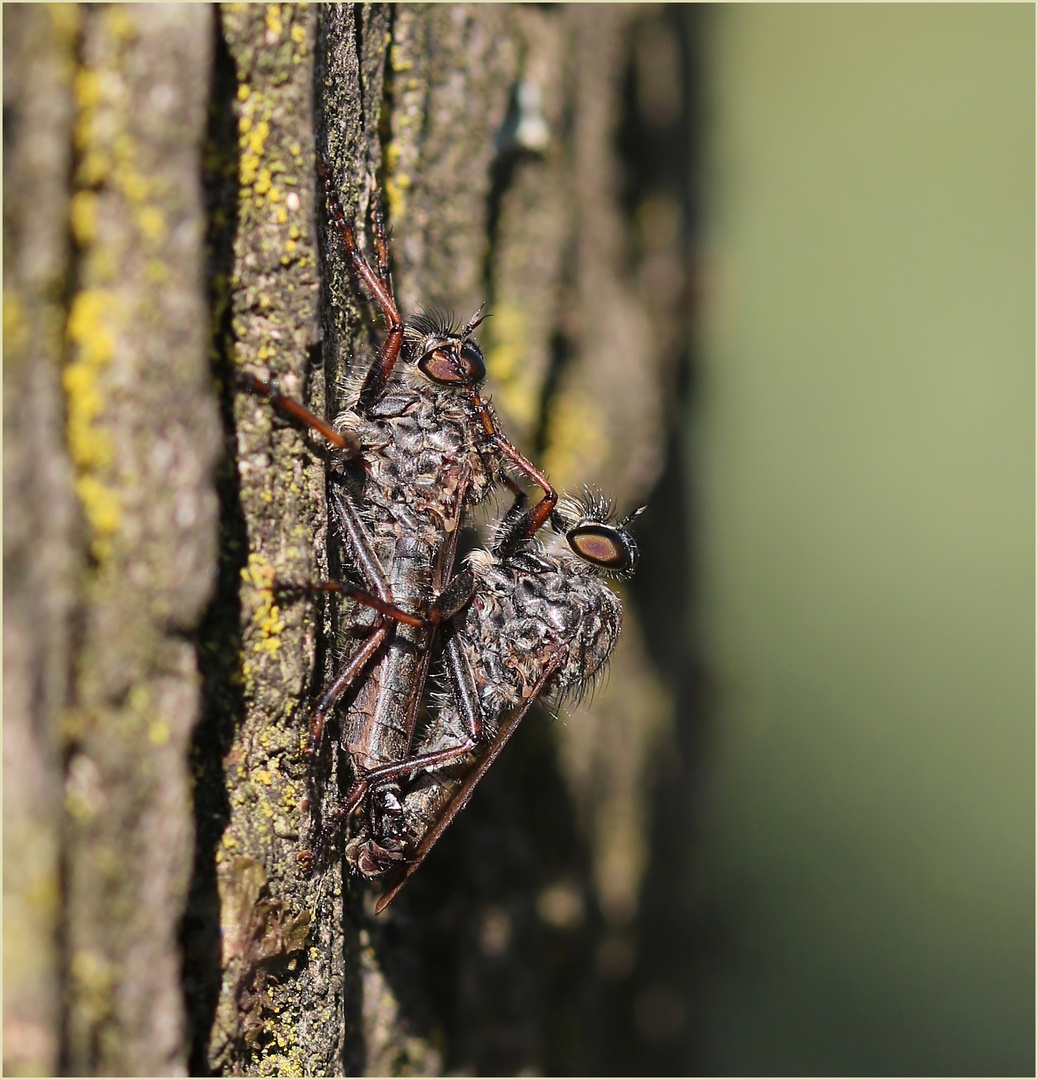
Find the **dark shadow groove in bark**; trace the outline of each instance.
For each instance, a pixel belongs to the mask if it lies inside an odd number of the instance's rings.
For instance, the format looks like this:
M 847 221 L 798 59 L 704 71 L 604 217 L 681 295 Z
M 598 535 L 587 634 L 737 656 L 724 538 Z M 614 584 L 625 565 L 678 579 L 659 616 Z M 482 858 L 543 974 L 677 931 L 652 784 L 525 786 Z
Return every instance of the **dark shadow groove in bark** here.
M 691 411 L 698 367 L 686 333 L 696 314 L 692 279 L 701 194 L 697 184 L 697 155 L 701 138 L 703 13 L 692 8 L 673 7 L 656 17 L 675 42 L 680 60 L 680 111 L 669 127 L 647 125 L 638 112 L 634 54 L 628 55 L 624 83 L 624 113 L 617 137 L 618 153 L 625 166 L 619 200 L 630 225 L 628 237 L 637 236 L 637 212 L 652 195 L 664 194 L 680 207 L 681 243 L 686 271 L 685 293 L 678 301 L 677 337 L 672 340 L 673 367 L 668 372 L 667 441 L 662 475 L 646 499 L 649 509 L 636 530 L 642 559 L 630 589 L 630 604 L 644 630 L 647 654 L 672 694 L 675 710 L 674 740 L 651 797 L 649 852 L 636 926 L 637 961 L 628 978 L 606 988 L 599 1017 L 598 1057 L 591 1067 L 600 1073 L 672 1076 L 702 1075 L 708 1033 L 696 1019 L 704 1013 L 695 976 L 722 946 L 723 924 L 718 912 L 695 910 L 690 856 L 697 837 L 698 798 L 712 731 L 708 683 L 691 613 L 697 611 L 697 505 L 688 474 L 688 450 L 682 427 Z M 685 1020 L 671 1032 L 654 1032 L 645 1020 L 646 987 L 682 1013 Z
M 520 111 L 518 97 L 520 84 L 516 83 L 511 89 L 508 110 L 504 122 L 495 136 L 497 153 L 491 164 L 491 183 L 487 199 L 486 220 L 487 241 L 483 272 L 488 294 L 488 302 L 494 298 L 493 279 L 494 256 L 499 236 L 504 196 L 512 186 L 517 172 L 522 168 L 524 163 L 538 160 L 538 155 L 518 144 L 515 139 L 520 120 Z
M 381 96 L 378 105 L 378 118 L 376 130 L 379 151 L 376 178 L 380 191 L 384 191 L 388 173 L 387 158 L 387 149 L 392 139 L 391 120 L 396 89 L 395 74 L 391 63 L 385 63 L 383 69 Z M 381 5 L 384 12 L 384 25 L 390 41 L 392 41 L 397 17 L 397 4 Z M 391 253 L 393 248 L 392 223 L 387 220 L 387 242 Z M 370 45 L 373 51 L 378 51 L 380 47 L 374 41 Z
M 70 982 L 70 936 L 68 919 L 70 883 L 70 838 L 67 818 L 63 816 L 60 825 L 60 842 L 58 864 L 58 885 L 62 917 L 56 921 L 56 943 L 59 987 L 67 987 Z M 68 641 L 67 664 L 65 674 L 66 693 L 70 694 L 76 680 L 76 659 L 81 651 L 86 629 L 85 600 L 81 586 L 67 613 Z M 67 315 L 76 291 L 81 253 L 74 242 L 70 221 L 66 229 L 68 255 L 61 298 L 61 311 Z M 68 1006 L 62 1001 L 57 1016 L 58 1046 L 57 1073 L 64 1076 L 71 1074 L 70 1046 L 70 1018 Z M 75 538 L 80 574 L 89 573 L 91 558 L 81 525 Z M 66 777 L 74 748 L 71 740 L 61 740 L 59 761 L 61 777 Z M 67 162 L 65 191 L 74 191 L 75 155 L 70 152 Z M 75 66 L 78 71 L 83 61 L 83 36 L 81 26 L 74 47 Z M 63 336 L 60 362 L 62 370 L 69 361 L 69 351 Z M 7 115 L 4 111 L 4 149 L 7 154 Z
M 537 425 L 533 433 L 533 446 L 535 454 L 538 459 L 543 456 L 549 442 L 551 417 L 549 406 L 559 392 L 564 372 L 573 358 L 573 349 L 563 330 L 558 330 L 551 335 L 549 342 L 549 363 L 540 395 Z
M 211 371 L 217 389 L 224 450 L 216 466 L 215 479 L 220 508 L 218 581 L 214 596 L 194 637 L 203 689 L 201 714 L 190 748 L 194 789 L 195 852 L 187 904 L 179 935 L 183 952 L 183 990 L 188 1021 L 189 1069 L 192 1075 L 213 1075 L 205 1058 L 221 985 L 220 901 L 217 886 L 215 853 L 231 815 L 223 778 L 223 760 L 244 717 L 240 652 L 242 648 L 240 576 L 248 551 L 247 530 L 240 497 L 233 405 L 234 385 L 231 315 L 228 292 L 238 218 L 237 211 L 239 154 L 236 119 L 232 107 L 236 86 L 234 65 L 225 42 L 221 8 L 215 9 L 212 89 L 202 183 L 206 195 Z

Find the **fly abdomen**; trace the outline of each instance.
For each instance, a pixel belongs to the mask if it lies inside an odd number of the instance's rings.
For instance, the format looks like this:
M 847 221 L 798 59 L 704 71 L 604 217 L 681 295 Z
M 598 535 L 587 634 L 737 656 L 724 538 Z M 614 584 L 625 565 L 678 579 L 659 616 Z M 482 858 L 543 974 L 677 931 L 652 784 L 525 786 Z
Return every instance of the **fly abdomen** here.
M 396 623 L 383 656 L 362 688 L 349 712 L 345 729 L 347 737 L 344 747 L 359 771 L 368 771 L 398 760 L 407 755 L 411 734 L 409 719 L 411 700 L 417 683 L 428 632 L 423 628 Z M 435 551 L 415 537 L 405 535 L 397 538 L 389 565 L 388 580 L 396 604 L 404 610 L 423 616 L 428 606 L 428 596 Z

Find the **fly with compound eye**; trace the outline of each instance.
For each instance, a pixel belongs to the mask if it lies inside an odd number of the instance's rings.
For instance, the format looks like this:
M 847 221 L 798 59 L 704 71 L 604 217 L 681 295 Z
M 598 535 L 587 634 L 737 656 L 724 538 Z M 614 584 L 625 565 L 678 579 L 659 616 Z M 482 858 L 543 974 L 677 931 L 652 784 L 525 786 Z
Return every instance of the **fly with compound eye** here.
M 444 636 L 443 659 L 449 692 L 418 742 L 414 756 L 371 772 L 366 779 L 376 793 L 389 781 L 394 813 L 370 813 L 346 846 L 346 861 L 365 877 L 376 877 L 397 867 L 399 877 L 376 904 L 376 913 L 387 907 L 465 805 L 534 702 L 542 696 L 558 701 L 585 696 L 603 670 L 621 633 L 622 605 L 602 577 L 628 578 L 634 573 L 639 551 L 627 527 L 642 509 L 619 521 L 611 505 L 587 488 L 582 499 L 565 499 L 552 517 L 553 533 L 543 541 L 525 536 L 523 495 L 499 526 L 495 547 L 473 551 L 451 588 L 449 607 L 456 607 L 465 592 L 469 598 L 448 623 Z M 415 778 L 401 791 L 400 779 L 408 774 Z
M 371 202 L 371 236 L 374 264 L 363 256 L 335 189 L 329 165 L 321 158 L 317 165 L 333 220 L 350 265 L 381 311 L 387 329 L 377 357 L 367 370 L 356 369 L 343 387 L 346 406 L 330 423 L 281 393 L 274 379 L 242 375 L 243 385 L 331 443 L 328 478 L 332 525 L 362 583 L 335 582 L 279 587 L 328 592 L 362 599 L 372 613 L 356 627 L 361 639 L 319 698 L 310 718 L 308 761 L 309 804 L 320 849 L 331 847 L 344 820 L 369 793 L 368 774 L 408 758 L 431 654 L 436 624 L 452 616 L 450 587 L 459 534 L 468 512 L 500 487 L 518 495 L 522 492 L 512 474 L 525 477 L 544 493 L 537 504 L 514 515 L 516 536 L 532 537 L 552 515 L 558 498 L 547 478 L 507 440 L 480 388 L 486 373 L 482 354 L 472 335 L 482 319 L 480 312 L 463 327 L 429 314 L 403 321 L 395 301 L 377 192 Z M 340 729 L 340 744 L 350 760 L 353 781 L 344 802 L 337 801 L 327 821 L 322 812 L 321 762 L 328 720 L 348 690 L 351 696 Z M 386 781 L 377 790 L 383 806 L 371 813 L 390 818 L 398 799 Z M 440 607 L 429 606 L 439 593 Z

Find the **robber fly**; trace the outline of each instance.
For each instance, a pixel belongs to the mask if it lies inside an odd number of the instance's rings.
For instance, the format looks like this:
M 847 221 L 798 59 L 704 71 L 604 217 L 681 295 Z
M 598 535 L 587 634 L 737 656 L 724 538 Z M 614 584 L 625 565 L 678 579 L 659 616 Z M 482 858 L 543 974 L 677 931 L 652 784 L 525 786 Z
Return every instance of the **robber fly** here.
M 462 591 L 470 593 L 466 607 L 452 618 L 444 635 L 443 658 L 449 691 L 411 758 L 373 771 L 367 778 L 372 786 L 418 773 L 405 792 L 392 791 L 400 801 L 398 813 L 360 831 L 346 846 L 347 861 L 361 874 L 374 878 L 397 866 L 401 871 L 397 881 L 376 905 L 380 912 L 396 895 L 458 813 L 538 697 L 582 696 L 591 688 L 608 659 L 620 634 L 622 611 L 619 599 L 602 577 L 628 578 L 634 571 L 639 551 L 626 527 L 641 510 L 619 521 L 608 501 L 585 488 L 583 499 L 564 499 L 552 517 L 553 534 L 544 543 L 525 536 L 523 496 L 500 525 L 494 548 L 473 551 L 455 582 L 453 605 Z
M 509 442 L 479 390 L 486 373 L 483 356 L 472 335 L 483 317 L 479 312 L 464 327 L 432 314 L 402 320 L 394 295 L 377 192 L 371 202 L 373 264 L 362 254 L 333 184 L 329 165 L 319 158 L 318 167 L 334 222 L 352 269 L 380 309 L 387 330 L 376 358 L 368 370 L 355 370 L 344 388 L 345 408 L 329 423 L 280 393 L 275 382 L 246 374 L 244 385 L 323 436 L 331 445 L 329 499 L 333 524 L 362 582 L 326 582 L 298 587 L 356 597 L 373 610 L 359 643 L 319 698 L 310 718 L 308 761 L 309 803 L 322 848 L 337 827 L 365 800 L 372 827 L 379 831 L 398 827 L 399 803 L 393 784 L 384 782 L 372 793 L 367 777 L 374 771 L 408 758 L 436 625 L 452 616 L 457 605 L 449 588 L 459 533 L 467 512 L 500 485 L 519 495 L 512 471 L 525 477 L 543 491 L 540 501 L 514 519 L 516 535 L 533 536 L 553 513 L 558 497 L 546 477 Z M 354 692 L 339 738 L 352 764 L 353 780 L 345 800 L 322 828 L 320 766 L 328 718 L 346 691 Z

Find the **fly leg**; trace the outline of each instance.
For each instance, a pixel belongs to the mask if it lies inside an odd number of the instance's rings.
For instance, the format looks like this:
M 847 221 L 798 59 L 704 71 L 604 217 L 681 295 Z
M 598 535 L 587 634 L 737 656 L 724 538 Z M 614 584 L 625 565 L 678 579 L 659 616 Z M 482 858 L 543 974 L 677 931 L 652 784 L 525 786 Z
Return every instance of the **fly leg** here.
M 529 499 L 525 492 L 516 488 L 514 503 L 501 520 L 497 528 L 494 540 L 493 553 L 500 558 L 505 559 L 516 553 L 524 541 L 532 538 L 543 522 L 539 520 L 545 500 L 541 500 L 534 508 L 530 508 Z
M 374 914 L 380 914 L 402 889 L 452 822 L 468 804 L 477 785 L 497 759 L 527 713 L 538 699 L 543 689 L 560 668 L 557 662 L 548 665 L 533 687 L 527 700 L 505 717 L 483 755 L 468 773 L 458 789 L 427 830 L 418 838 L 418 846 L 410 855 L 394 882 L 375 904 Z
M 466 735 L 462 741 L 452 746 L 390 763 L 359 775 L 347 800 L 347 815 L 355 810 L 371 787 L 413 772 L 443 767 L 461 759 L 478 745 L 483 735 L 483 717 L 474 675 L 457 636 L 452 634 L 443 646 L 446 670 L 454 700 L 465 721 Z M 319 587 L 334 591 L 348 590 L 351 596 L 392 618 L 410 625 L 424 625 L 433 631 L 457 614 L 471 600 L 476 581 L 471 570 L 465 569 L 455 576 L 437 598 L 424 620 L 408 614 L 354 586 L 343 583 L 326 583 Z M 533 512 L 527 509 L 528 499 L 524 492 L 517 490 L 515 501 L 505 516 L 495 552 L 505 549 L 512 552 L 526 536 L 534 519 Z
M 479 744 L 483 735 L 483 718 L 474 674 L 457 635 L 451 635 L 444 644 L 445 666 L 453 698 L 464 720 L 466 733 L 462 740 L 454 745 L 385 765 L 367 772 L 355 782 L 353 807 L 357 807 L 369 787 L 410 773 L 445 767 L 463 758 Z M 513 505 L 504 518 L 495 552 L 513 552 L 530 534 L 531 524 L 537 520 L 536 513 L 545 500 L 531 510 L 527 509 L 528 499 L 524 492 L 518 490 Z M 475 587 L 475 578 L 467 568 L 457 575 L 440 595 L 430 611 L 428 625 L 435 627 L 450 619 L 469 602 Z M 393 612 L 383 609 L 385 614 L 397 617 Z
M 327 201 L 353 270 L 365 285 L 381 311 L 386 324 L 386 333 L 377 359 L 368 372 L 359 397 L 359 407 L 363 412 L 380 398 L 398 359 L 404 339 L 404 326 L 394 295 L 388 267 L 388 256 L 380 204 L 376 197 L 373 203 L 373 245 L 379 265 L 375 268 L 366 260 L 357 245 L 355 232 L 348 220 L 335 186 L 330 164 L 323 156 L 318 155 L 317 168 L 324 188 Z
M 264 380 L 248 372 L 239 372 L 238 381 L 242 387 L 267 399 L 272 406 L 324 437 L 336 450 L 343 451 L 348 459 L 356 458 L 361 452 L 362 447 L 356 435 L 351 431 L 339 432 L 333 426 L 300 403 L 281 394 L 277 381 L 273 376 Z
M 549 518 L 555 509 L 558 499 L 558 493 L 544 474 L 512 444 L 500 430 L 493 410 L 489 403 L 483 400 L 477 388 L 473 387 L 469 392 L 485 435 L 494 446 L 499 454 L 543 492 L 541 500 L 529 511 L 522 527 L 522 539 L 528 539 L 535 535 Z M 518 498 L 523 494 L 517 485 L 506 479 L 505 484 Z
M 415 770 L 448 763 L 462 756 L 477 743 L 482 731 L 482 721 L 473 677 L 460 650 L 449 643 L 445 652 L 453 657 L 451 682 L 455 699 L 463 701 L 470 734 L 464 745 L 366 770 L 353 760 L 354 781 L 343 802 L 332 813 L 322 831 L 326 835 L 338 835 L 347 821 L 366 801 L 370 836 L 379 840 L 365 841 L 363 846 L 369 854 L 358 861 L 358 868 L 369 875 L 383 872 L 381 861 L 402 859 L 402 837 L 397 836 L 402 824 L 399 800 L 389 781 Z M 430 634 L 456 614 L 470 599 L 475 583 L 471 571 L 466 570 L 454 577 L 423 618 L 403 610 L 384 598 L 350 582 L 326 582 L 287 587 L 346 595 L 397 622 L 426 629 Z M 382 626 L 375 630 L 325 692 L 311 718 L 310 775 L 316 777 L 327 715 L 341 696 L 355 681 L 386 639 L 390 628 Z M 418 685 L 413 692 L 412 707 L 416 715 L 422 687 Z M 372 853 L 378 851 L 381 869 L 376 869 Z M 408 732 L 414 730 L 412 717 L 408 722 Z M 422 676 L 427 672 L 428 648 Z

